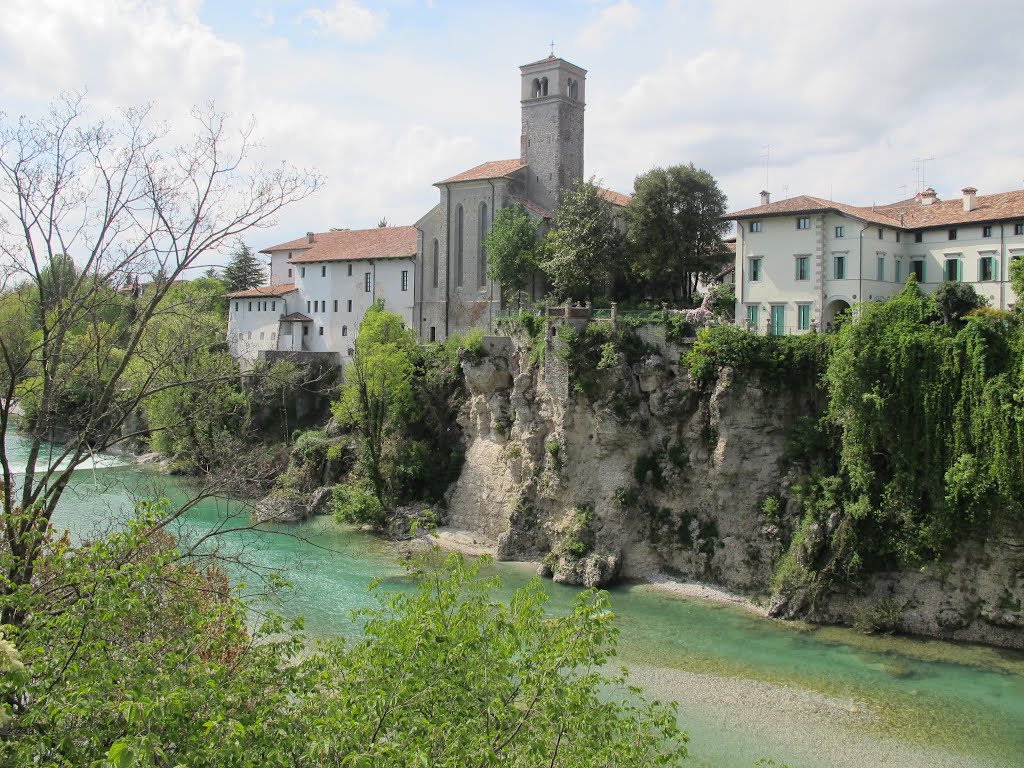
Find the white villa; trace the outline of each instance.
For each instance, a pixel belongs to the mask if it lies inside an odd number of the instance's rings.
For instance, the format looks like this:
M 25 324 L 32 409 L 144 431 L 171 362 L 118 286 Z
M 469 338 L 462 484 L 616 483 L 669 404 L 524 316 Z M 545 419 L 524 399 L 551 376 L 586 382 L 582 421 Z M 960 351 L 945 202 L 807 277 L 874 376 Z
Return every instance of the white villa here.
M 1011 309 L 1018 300 L 1009 282 L 1008 261 L 1024 256 L 1024 189 L 979 197 L 975 188 L 963 188 L 961 198 L 941 202 L 932 188 L 910 199 L 882 206 L 860 207 L 803 195 L 772 203 L 767 192 L 761 192 L 761 205 L 727 215 L 736 222 L 736 319 L 757 332 L 786 334 L 828 329 L 838 314 L 861 301 L 881 301 L 902 289 L 910 273 L 915 275 L 923 291 L 934 291 L 942 281 L 959 280 L 970 284 L 996 309 Z
M 269 352 L 331 353 L 337 356 L 335 362 L 342 365 L 353 353 L 354 337 L 365 312 L 376 300 L 383 299 L 387 309 L 400 314 L 409 326 L 413 328 L 417 230 L 409 226 L 309 233 L 303 238 L 261 250 L 270 256 L 270 286 L 229 294 L 228 344 L 232 355 L 247 368 Z

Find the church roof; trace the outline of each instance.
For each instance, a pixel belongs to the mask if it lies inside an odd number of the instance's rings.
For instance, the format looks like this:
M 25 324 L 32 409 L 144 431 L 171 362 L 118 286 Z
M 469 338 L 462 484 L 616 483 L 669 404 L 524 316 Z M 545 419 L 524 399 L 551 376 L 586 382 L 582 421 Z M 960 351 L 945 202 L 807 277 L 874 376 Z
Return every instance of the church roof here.
M 522 196 L 512 195 L 511 199 L 518 203 L 523 205 L 527 210 L 541 218 L 548 219 L 555 219 L 555 213 L 533 202 Z
M 417 247 L 417 229 L 412 226 L 382 227 L 360 230 L 344 230 L 314 233 L 310 242 L 308 236 L 264 249 L 262 253 L 272 253 L 278 251 L 297 251 L 290 263 L 304 263 L 395 258 L 408 258 L 415 255 Z
M 632 198 L 630 195 L 617 192 L 609 189 L 598 187 L 598 193 L 602 199 L 616 206 L 624 207 L 628 205 Z
M 561 62 L 569 66 L 582 72 L 586 73 L 586 70 L 560 57 L 549 55 L 548 57 L 520 66 L 521 71 L 522 70 L 539 65 L 549 65 L 557 62 Z
M 224 294 L 225 298 L 248 298 L 279 297 L 296 290 L 296 284 L 280 284 L 266 286 Z
M 312 319 L 306 315 L 298 312 L 294 312 L 280 318 L 280 322 L 312 322 Z
M 509 160 L 489 161 L 444 180 L 434 184 L 437 185 L 476 180 L 482 180 L 505 177 L 525 167 L 526 163 L 517 158 Z

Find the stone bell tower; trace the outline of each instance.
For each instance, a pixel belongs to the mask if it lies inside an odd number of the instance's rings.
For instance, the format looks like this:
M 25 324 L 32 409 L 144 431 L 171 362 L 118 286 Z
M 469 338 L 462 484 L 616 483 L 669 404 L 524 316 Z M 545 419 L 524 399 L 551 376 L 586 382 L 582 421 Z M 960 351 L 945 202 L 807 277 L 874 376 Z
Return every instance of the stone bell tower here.
M 584 120 L 586 71 L 560 58 L 550 57 L 521 67 L 521 94 L 522 116 L 521 159 L 527 163 L 527 198 L 553 212 L 561 201 L 563 192 L 584 175 Z

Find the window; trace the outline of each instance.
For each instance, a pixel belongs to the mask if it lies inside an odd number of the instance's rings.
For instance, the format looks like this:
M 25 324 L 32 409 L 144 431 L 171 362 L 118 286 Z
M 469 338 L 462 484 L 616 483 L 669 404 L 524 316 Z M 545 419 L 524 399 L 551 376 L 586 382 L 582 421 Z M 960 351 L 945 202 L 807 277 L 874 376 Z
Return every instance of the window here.
M 321 275 L 322 277 L 326 277 L 326 267 L 324 264 L 321 269 Z
M 806 230 L 810 229 L 810 217 L 798 217 L 796 220 L 796 228 L 799 230 Z
M 486 243 L 488 207 L 486 203 L 481 203 L 479 211 L 478 224 L 478 285 L 482 287 L 486 285 L 487 275 L 487 264 Z
M 347 325 L 343 325 L 342 328 L 342 336 L 345 337 L 348 335 L 348 330 Z
M 401 291 L 408 291 L 409 275 L 408 270 L 403 270 L 401 273 Z
M 809 280 L 809 256 L 796 256 L 796 263 L 795 279 L 799 281 L 804 281 Z
M 305 267 L 301 267 L 300 270 L 300 275 L 303 279 L 305 276 Z
M 455 232 L 456 254 L 456 285 L 461 287 L 463 284 L 464 262 L 464 214 L 462 206 L 458 205 L 456 211 Z
M 994 256 L 983 256 L 979 259 L 978 266 L 978 281 L 992 281 L 996 279 L 995 260 Z
M 265 332 L 260 332 L 260 340 L 264 340 L 265 338 Z
M 914 233 L 915 243 L 919 243 L 923 242 L 923 232 L 918 232 Z
M 961 261 L 959 258 L 947 258 L 944 267 L 944 280 L 949 281 L 956 281 L 960 280 L 962 276 Z
M 779 304 L 771 305 L 771 318 L 770 330 L 772 336 L 780 336 L 785 334 L 785 305 Z
M 1020 235 L 1024 234 L 1024 223 L 1015 223 L 1014 228 L 1014 235 Z
M 885 281 L 885 255 L 877 255 L 877 270 L 876 279 L 879 281 Z
M 252 301 L 248 302 L 248 311 L 252 311 Z
M 839 280 L 846 278 L 846 259 L 845 255 L 837 255 L 833 257 L 833 278 Z
M 430 342 L 436 342 L 436 327 L 431 326 L 429 330 L 429 338 Z
M 845 238 L 845 226 L 840 225 L 835 227 L 835 238 Z
M 348 263 L 347 268 L 347 276 L 352 276 L 353 272 L 353 265 Z
M 898 230 L 895 234 L 895 239 L 898 244 L 901 240 L 901 234 Z
M 239 310 L 239 302 L 236 301 L 235 304 L 235 312 L 238 312 Z
M 271 311 L 276 311 L 276 301 L 273 301 L 271 304 Z
M 916 259 L 911 262 L 910 267 L 910 273 L 914 275 L 917 282 L 923 284 L 925 281 L 925 264 L 923 259 Z
M 750 221 L 750 233 L 758 233 L 762 232 L 762 221 L 758 220 Z
M 433 287 L 437 288 L 439 284 L 439 241 L 434 238 L 433 243 L 432 281 Z
M 315 312 L 319 312 L 320 310 L 320 305 L 319 307 L 320 302 L 317 300 L 314 301 L 313 310 Z
M 309 325 L 303 325 L 303 336 L 308 336 L 309 329 Z
M 899 259 L 895 259 L 895 282 L 900 284 L 902 275 L 902 261 Z
M 757 282 L 761 280 L 761 257 L 749 258 L 749 280 L 752 282 Z
M 810 329 L 811 304 L 798 304 L 798 330 L 805 331 Z
M 988 238 L 992 236 L 992 226 L 982 226 L 982 237 Z
M 756 304 L 749 304 L 747 307 L 747 321 L 749 329 L 756 331 L 759 325 L 759 306 Z
M 957 239 L 957 228 L 952 228 L 948 230 L 948 240 L 953 241 Z
M 318 329 L 318 334 L 319 336 L 323 336 L 324 334 L 324 329 L 321 325 Z
M 884 232 L 883 228 L 878 228 L 877 231 L 879 240 L 883 240 L 884 238 Z
M 276 332 L 271 332 L 270 337 L 271 340 L 274 341 L 276 340 L 276 336 L 277 336 Z
M 352 300 L 347 300 L 347 312 L 352 312 Z
M 288 278 L 292 278 L 293 274 L 293 271 L 290 267 L 287 271 L 287 276 Z
M 307 301 L 307 313 L 311 312 L 312 310 L 312 303 L 311 301 Z
M 364 292 L 371 292 L 371 284 L 372 276 L 370 272 L 366 272 L 364 278 Z

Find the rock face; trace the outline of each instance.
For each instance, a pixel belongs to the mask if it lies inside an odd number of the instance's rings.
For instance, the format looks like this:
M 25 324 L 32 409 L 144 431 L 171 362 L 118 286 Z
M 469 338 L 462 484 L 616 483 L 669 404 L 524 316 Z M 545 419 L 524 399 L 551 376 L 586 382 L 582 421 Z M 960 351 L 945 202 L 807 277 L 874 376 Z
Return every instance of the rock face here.
M 774 569 L 784 551 L 798 515 L 789 490 L 798 477 L 784 462 L 788 435 L 796 418 L 815 414 L 822 407 L 810 382 L 804 390 L 770 386 L 723 369 L 712 384 L 699 387 L 678 363 L 680 351 L 662 344 L 663 354 L 650 354 L 634 365 L 620 364 L 601 372 L 600 396 L 589 398 L 578 392 L 558 351 L 562 341 L 548 334 L 543 365 L 531 365 L 529 349 L 514 343 L 492 343 L 483 362 L 463 362 L 470 399 L 461 420 L 467 451 L 462 474 L 448 493 L 448 525 L 490 541 L 500 560 L 543 560 L 542 573 L 562 582 L 597 586 L 621 577 L 642 579 L 662 574 L 706 581 L 734 590 L 768 596 Z M 776 615 L 850 624 L 866 611 L 897 607 L 892 629 L 1024 648 L 1024 542 L 1010 539 L 967 551 L 940 569 L 879 575 L 861 593 L 834 595 L 813 605 L 775 599 Z M 770 516 L 765 514 L 767 498 L 774 499 Z

